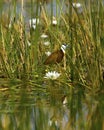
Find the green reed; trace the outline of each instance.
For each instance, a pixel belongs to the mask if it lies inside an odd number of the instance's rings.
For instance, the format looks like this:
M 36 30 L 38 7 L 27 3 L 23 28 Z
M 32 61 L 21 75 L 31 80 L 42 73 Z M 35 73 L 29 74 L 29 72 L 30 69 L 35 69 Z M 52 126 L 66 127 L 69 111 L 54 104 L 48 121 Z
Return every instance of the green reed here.
M 98 92 L 103 83 L 103 76 L 102 76 L 104 65 L 104 51 L 103 47 L 104 35 L 103 37 L 104 31 L 104 21 L 103 23 L 104 15 L 103 17 L 104 9 L 102 1 L 95 1 L 92 5 L 89 1 L 87 8 L 83 1 L 83 9 L 82 13 L 78 13 L 78 9 L 77 9 L 72 5 L 72 1 L 67 1 L 67 3 L 63 0 L 61 5 L 60 1 L 56 0 L 56 16 L 58 24 L 54 26 L 52 25 L 53 9 L 54 11 L 53 5 L 53 1 L 51 1 L 51 17 L 45 7 L 46 2 L 38 2 L 40 1 L 35 2 L 31 0 L 31 18 L 35 17 L 40 19 L 41 23 L 37 26 L 35 30 L 30 29 L 30 32 L 26 32 L 26 27 L 23 15 L 22 16 L 23 8 L 21 12 L 17 17 L 16 6 L 16 1 L 12 2 L 14 6 L 13 17 L 11 11 L 4 17 L 4 13 L 1 13 L 0 40 L 0 71 L 1 77 L 14 78 L 25 78 L 34 80 L 35 76 L 36 75 L 44 77 L 45 70 L 54 70 L 58 71 L 62 73 L 61 77 L 63 81 L 61 82 L 68 83 L 70 80 L 75 86 L 80 85 L 94 92 Z M 60 47 L 63 42 L 69 45 L 69 47 L 66 52 L 66 61 L 64 61 L 58 65 L 48 66 L 44 66 L 43 63 L 46 57 L 45 54 L 46 49 L 51 51 L 56 50 Z M 50 46 L 46 47 L 42 44 L 42 40 L 40 37 L 43 32 L 49 35 Z M 63 4 L 66 4 L 66 12 L 62 11 Z M 34 14 L 33 11 L 34 5 L 36 5 L 36 10 Z M 66 62 L 66 66 L 63 70 L 63 62 Z M 22 9 L 24 4 L 22 0 L 21 5 Z M 4 25 L 5 17 L 7 22 Z M 58 15 L 58 8 L 59 7 L 60 12 Z M 31 45 L 27 45 L 29 41 Z M 40 14 L 38 10 L 42 11 Z M 12 20 L 9 18 L 12 17 Z M 11 26 L 10 24 L 11 21 Z M 60 78 L 59 81 L 60 83 Z
M 104 81 L 103 77 L 104 61 L 104 19 L 104 7 L 102 2 L 97 0 L 92 4 L 89 0 L 88 6 L 83 5 L 83 10 L 80 14 L 77 9 L 72 5 L 72 0 L 69 1 L 63 0 L 61 4 L 60 0 L 56 0 L 56 18 L 58 24 L 54 25 L 52 24 L 53 16 L 53 0 L 51 2 L 50 16 L 43 0 L 40 5 L 38 1 L 31 0 L 31 8 L 29 11 L 31 18 L 40 18 L 40 23 L 36 22 L 37 26 L 35 30 L 33 29 L 27 30 L 27 26 L 24 19 L 23 12 L 24 1 L 21 1 L 21 12 L 19 15 L 16 10 L 17 1 L 12 0 L 11 4 L 13 7 L 13 13 L 11 10 L 11 5 L 9 9 L 8 14 L 5 14 L 2 10 L 0 16 L 0 77 L 0 81 L 1 103 L 5 104 L 0 107 L 6 111 L 7 118 L 2 118 L 6 115 L 0 115 L 1 122 L 0 123 L 1 128 L 3 129 L 3 122 L 12 128 L 27 129 L 35 128 L 44 130 L 55 129 L 67 129 L 65 130 L 74 129 L 102 129 L 103 127 L 103 94 L 99 96 L 99 92 L 103 93 L 103 89 Z M 50 51 L 52 52 L 60 48 L 60 47 L 65 42 L 69 46 L 66 50 L 65 56 L 62 62 L 58 64 L 46 66 L 43 63 L 47 56 L 45 54 L 46 51 Z M 46 72 L 55 71 L 60 74 L 56 79 L 46 76 Z M 48 35 L 48 39 L 43 39 L 39 36 L 44 33 Z M 66 12 L 63 12 L 62 9 L 64 4 L 66 4 Z M 51 42 L 47 47 L 43 43 L 47 41 Z M 67 103 L 63 105 L 63 100 L 65 96 L 67 100 Z M 64 118 L 67 118 L 65 127 L 63 127 Z M 34 7 L 36 4 L 35 13 L 34 12 Z M 42 12 L 40 13 L 38 12 L 38 8 Z M 49 122 L 50 120 L 52 124 L 50 126 Z M 58 15 L 58 10 L 60 11 Z

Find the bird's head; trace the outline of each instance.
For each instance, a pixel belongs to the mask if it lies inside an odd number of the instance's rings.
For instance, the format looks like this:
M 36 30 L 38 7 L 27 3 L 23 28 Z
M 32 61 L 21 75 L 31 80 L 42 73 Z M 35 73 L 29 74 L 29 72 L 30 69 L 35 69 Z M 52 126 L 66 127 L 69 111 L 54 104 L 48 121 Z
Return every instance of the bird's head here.
M 61 51 L 62 49 L 63 53 L 65 53 L 65 49 L 69 46 L 66 44 L 62 44 L 61 47 Z

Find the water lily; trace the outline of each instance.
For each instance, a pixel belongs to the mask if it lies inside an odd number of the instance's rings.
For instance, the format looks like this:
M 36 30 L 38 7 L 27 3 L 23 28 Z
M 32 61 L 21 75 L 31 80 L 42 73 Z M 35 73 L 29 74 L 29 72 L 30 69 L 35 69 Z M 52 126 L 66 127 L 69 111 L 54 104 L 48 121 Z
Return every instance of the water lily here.
M 31 44 L 29 40 L 27 40 L 28 47 L 29 46 L 31 46 Z
M 49 120 L 49 126 L 52 126 L 53 122 L 57 127 L 58 125 L 58 121 L 57 120 L 53 121 L 54 120 Z
M 68 102 L 67 97 L 64 97 L 63 104 L 64 105 L 66 105 Z
M 37 18 L 33 18 L 29 20 L 29 24 L 30 28 L 36 29 L 36 25 L 39 24 L 39 19 L 38 18 L 36 19 Z
M 79 8 L 83 6 L 82 5 L 81 3 L 73 3 L 73 5 L 75 8 Z
M 48 56 L 52 54 L 50 53 L 52 52 L 48 51 L 44 53 Z
M 57 25 L 57 21 L 55 17 L 53 17 L 52 23 L 53 25 Z
M 48 38 L 48 35 L 44 34 L 43 35 L 42 33 L 41 38 L 46 39 L 44 38 Z
M 35 31 L 36 28 L 36 25 L 32 25 L 32 27 Z
M 44 42 L 43 44 L 46 46 L 50 45 L 50 42 L 48 41 Z
M 54 80 L 58 78 L 61 74 L 55 71 L 50 71 L 52 72 L 47 72 L 44 78 L 49 79 L 50 79 Z

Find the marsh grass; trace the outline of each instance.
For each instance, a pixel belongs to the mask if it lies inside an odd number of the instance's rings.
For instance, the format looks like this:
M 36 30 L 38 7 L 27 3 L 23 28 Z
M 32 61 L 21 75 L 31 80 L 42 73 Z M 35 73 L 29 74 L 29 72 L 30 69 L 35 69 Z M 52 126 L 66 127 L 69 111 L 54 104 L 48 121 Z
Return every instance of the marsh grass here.
M 58 24 L 56 25 L 52 25 L 53 11 L 53 5 L 51 2 L 51 17 L 45 7 L 45 3 L 41 3 L 41 6 L 38 0 L 37 4 L 31 0 L 31 18 L 35 17 L 40 19 L 40 23 L 35 25 L 37 26 L 35 30 L 31 29 L 30 31 L 26 31 L 27 26 L 26 25 L 22 13 L 17 15 L 16 8 L 16 2 L 10 4 L 14 4 L 14 12 L 12 20 L 11 17 L 11 10 L 8 14 L 4 15 L 2 11 L 1 15 L 0 28 L 0 77 L 4 77 L 12 79 L 23 79 L 36 81 L 36 84 L 43 84 L 44 80 L 44 76 L 47 71 L 55 70 L 61 73 L 61 77 L 57 80 L 63 87 L 63 83 L 67 86 L 70 90 L 74 87 L 80 86 L 84 89 L 95 93 L 99 91 L 102 87 L 104 83 L 102 74 L 104 67 L 104 44 L 103 46 L 104 38 L 104 17 L 103 15 L 104 11 L 104 7 L 101 1 L 97 2 L 95 1 L 92 5 L 89 1 L 87 8 L 83 2 L 83 11 L 79 14 L 77 9 L 72 5 L 72 2 L 67 3 L 66 8 L 66 12 L 61 11 L 64 3 L 65 5 L 65 1 L 63 0 L 62 4 L 57 0 L 56 3 L 56 17 Z M 43 63 L 46 57 L 45 52 L 48 50 L 52 52 L 60 47 L 62 43 L 67 43 L 70 47 L 66 51 L 66 61 L 63 60 L 63 62 L 58 65 L 45 66 Z M 51 44 L 47 47 L 43 46 L 44 39 L 43 41 L 40 37 L 42 33 L 46 33 L 49 37 L 48 38 Z M 33 5 L 36 5 L 36 11 L 35 16 L 33 13 Z M 24 4 L 22 0 L 21 6 L 23 9 Z M 60 13 L 58 15 L 58 9 L 60 9 Z M 38 11 L 39 7 L 41 12 Z M 66 62 L 65 70 L 64 66 Z M 42 80 L 39 83 L 38 80 Z M 6 22 L 4 25 L 4 21 Z M 30 45 L 28 44 L 30 41 Z
M 103 111 L 104 105 L 103 101 L 104 85 L 104 75 L 102 75 L 104 72 L 104 8 L 103 3 L 99 0 L 94 0 L 93 4 L 89 1 L 87 7 L 83 1 L 83 11 L 80 13 L 73 5 L 71 0 L 66 2 L 66 0 L 62 0 L 62 3 L 60 0 L 56 0 L 56 16 L 57 24 L 55 25 L 52 24 L 53 16 L 53 11 L 54 9 L 53 4 L 54 0 L 51 0 L 51 4 L 50 9 L 51 13 L 49 15 L 49 10 L 46 9 L 46 3 L 42 0 L 40 5 L 39 0 L 35 1 L 31 0 L 31 8 L 29 11 L 31 18 L 39 18 L 39 25 L 36 21 L 36 29 L 30 28 L 28 27 L 27 22 L 29 25 L 29 18 L 26 22 L 23 14 L 25 3 L 21 0 L 21 13 L 17 13 L 17 1 L 11 0 L 10 7 L 8 13 L 5 14 L 3 10 L 2 3 L 0 3 L 0 10 L 2 10 L 0 16 L 0 94 L 0 101 L 1 105 L 0 112 L 0 128 L 3 129 L 32 129 L 40 129 L 44 130 L 54 129 L 54 130 L 58 129 L 63 130 L 76 129 L 80 130 L 85 129 L 101 129 L 104 127 L 103 122 Z M 60 48 L 62 43 L 66 43 L 69 47 L 65 50 L 67 51 L 63 60 L 60 64 L 55 64 L 46 66 L 43 64 L 47 56 L 46 56 L 45 52 L 49 51 L 52 52 Z M 54 71 L 60 73 L 57 79 L 45 78 L 47 72 L 51 72 Z M 49 36 L 46 38 L 41 38 L 41 34 L 46 34 Z M 49 40 L 50 44 L 46 46 L 43 44 Z M 66 5 L 64 13 L 62 9 L 65 3 Z M 62 103 L 66 97 L 67 101 L 65 104 Z M 34 6 L 36 7 L 34 14 Z

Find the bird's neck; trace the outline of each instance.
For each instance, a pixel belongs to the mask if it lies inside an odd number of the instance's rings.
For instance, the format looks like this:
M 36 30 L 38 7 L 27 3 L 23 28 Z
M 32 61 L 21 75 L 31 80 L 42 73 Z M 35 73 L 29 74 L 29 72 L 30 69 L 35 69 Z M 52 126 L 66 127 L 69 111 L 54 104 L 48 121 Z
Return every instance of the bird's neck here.
M 61 51 L 65 54 L 65 50 L 61 47 Z

